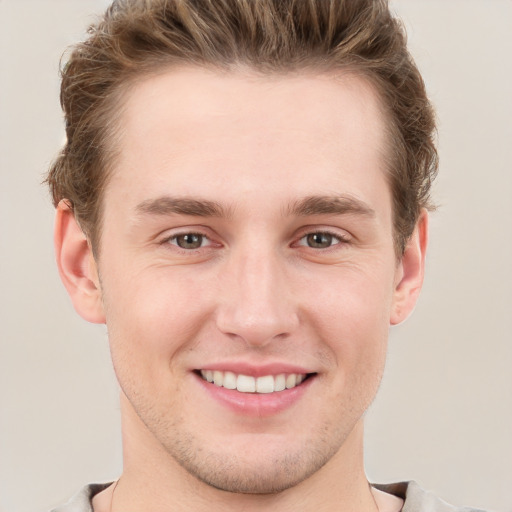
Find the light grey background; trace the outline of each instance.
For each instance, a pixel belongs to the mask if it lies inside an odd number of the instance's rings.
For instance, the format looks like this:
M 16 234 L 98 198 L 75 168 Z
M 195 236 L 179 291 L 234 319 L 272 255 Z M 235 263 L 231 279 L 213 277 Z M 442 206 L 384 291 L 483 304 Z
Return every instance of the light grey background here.
M 508 0 L 400 0 L 392 3 L 407 25 L 413 52 L 423 72 L 431 96 L 439 111 L 441 170 L 435 194 L 441 207 L 433 217 L 425 288 L 413 318 L 392 331 L 389 363 L 379 398 L 368 414 L 366 459 L 369 479 L 382 482 L 413 478 L 452 502 L 482 507 L 501 512 L 512 512 L 512 4 Z M 60 283 L 53 260 L 52 235 L 53 212 L 45 188 L 40 185 L 45 170 L 62 142 L 63 130 L 58 102 L 58 61 L 64 47 L 82 37 L 93 12 L 101 12 L 106 0 L 0 0 L 0 209 L 0 512 L 43 511 L 62 502 L 86 482 L 114 479 L 120 473 L 121 459 L 117 389 L 110 366 L 105 327 L 88 325 L 75 314 Z

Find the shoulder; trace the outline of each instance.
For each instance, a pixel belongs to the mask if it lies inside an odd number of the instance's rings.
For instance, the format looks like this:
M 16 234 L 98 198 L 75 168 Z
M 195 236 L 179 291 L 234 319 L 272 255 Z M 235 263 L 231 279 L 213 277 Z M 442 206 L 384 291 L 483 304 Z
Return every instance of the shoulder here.
M 85 486 L 77 493 L 65 504 L 51 510 L 50 512 L 93 512 L 92 503 L 92 498 L 112 484 L 110 483 L 106 483 L 102 484 L 90 484 Z
M 424 490 L 413 480 L 408 482 L 403 482 L 383 485 L 377 484 L 371 484 L 377 489 L 404 499 L 404 504 L 402 512 L 485 512 L 479 509 L 464 507 L 456 507 L 449 504 L 439 498 L 431 492 Z

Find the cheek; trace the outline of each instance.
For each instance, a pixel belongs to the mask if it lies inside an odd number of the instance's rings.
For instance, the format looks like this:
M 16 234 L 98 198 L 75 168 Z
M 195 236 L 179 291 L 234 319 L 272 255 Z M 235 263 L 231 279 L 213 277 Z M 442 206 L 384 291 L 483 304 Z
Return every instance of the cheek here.
M 366 381 L 375 382 L 375 375 L 379 381 L 384 367 L 389 329 L 389 321 L 392 302 L 392 276 L 388 276 L 384 273 L 368 273 L 354 270 L 349 272 L 338 271 L 337 276 L 330 279 L 330 286 L 313 298 L 309 305 L 309 310 L 315 312 L 312 316 L 314 324 L 314 331 L 318 333 L 330 352 L 340 370 L 339 376 L 358 387 L 363 386 Z
M 112 357 L 116 371 L 122 373 L 135 369 L 149 382 L 160 379 L 173 368 L 181 353 L 192 348 L 207 310 L 206 299 L 197 288 L 185 279 L 181 279 L 178 272 L 173 274 L 172 279 L 166 276 L 166 272 L 146 270 L 143 275 L 110 273 L 108 282 L 103 283 L 103 296 Z
M 316 286 L 316 293 L 311 294 L 308 308 L 317 312 L 316 316 L 322 320 L 322 324 L 326 329 L 340 330 L 351 339 L 358 339 L 370 341 L 374 337 L 387 337 L 393 297 L 393 285 L 394 273 L 385 271 L 388 267 L 369 269 L 355 266 L 351 268 L 334 268 L 324 278 L 324 287 Z

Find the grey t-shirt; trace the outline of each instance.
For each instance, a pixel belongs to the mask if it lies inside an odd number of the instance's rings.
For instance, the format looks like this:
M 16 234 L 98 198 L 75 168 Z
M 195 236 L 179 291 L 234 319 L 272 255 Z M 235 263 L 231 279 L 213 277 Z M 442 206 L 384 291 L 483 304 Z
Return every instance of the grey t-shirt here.
M 452 506 L 443 501 L 430 492 L 424 490 L 415 482 L 411 481 L 384 485 L 378 484 L 372 484 L 375 488 L 401 498 L 405 501 L 402 512 L 484 512 L 473 508 L 464 507 L 460 508 Z M 92 498 L 97 494 L 108 487 L 111 483 L 105 484 L 91 484 L 86 486 L 79 492 L 65 505 L 55 508 L 50 512 L 93 512 L 92 503 Z

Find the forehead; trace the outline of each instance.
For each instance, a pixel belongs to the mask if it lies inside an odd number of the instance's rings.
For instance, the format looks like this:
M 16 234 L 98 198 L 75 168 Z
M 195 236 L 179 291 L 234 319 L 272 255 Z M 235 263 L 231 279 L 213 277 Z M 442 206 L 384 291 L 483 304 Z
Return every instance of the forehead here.
M 118 143 L 120 151 L 106 195 L 124 186 L 127 199 L 138 201 L 169 192 L 171 186 L 179 195 L 224 196 L 228 201 L 262 187 L 267 189 L 267 198 L 276 197 L 292 201 L 298 196 L 347 192 L 355 196 L 382 192 L 385 186 L 384 155 L 386 146 L 385 127 L 378 96 L 367 80 L 346 72 L 324 74 L 302 73 L 282 75 L 260 75 L 248 70 L 225 72 L 194 67 L 183 67 L 144 78 L 131 87 L 125 96 Z

